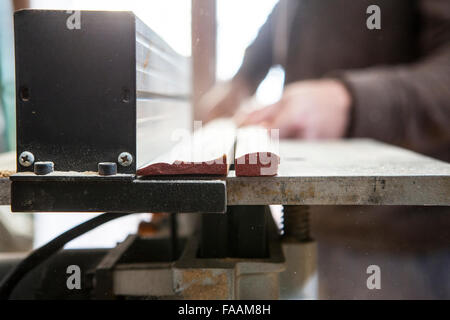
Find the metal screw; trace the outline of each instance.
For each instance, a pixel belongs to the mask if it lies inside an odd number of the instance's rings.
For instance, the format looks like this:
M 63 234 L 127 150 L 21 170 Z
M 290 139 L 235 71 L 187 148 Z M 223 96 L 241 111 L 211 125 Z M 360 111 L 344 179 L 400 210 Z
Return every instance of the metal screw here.
M 31 166 L 34 162 L 34 156 L 31 152 L 25 151 L 21 153 L 19 157 L 19 164 L 25 167 L 27 167 Z
M 133 158 L 131 154 L 127 152 L 122 152 L 118 157 L 118 163 L 122 166 L 126 167 L 131 165 L 133 161 Z
M 311 239 L 310 235 L 309 214 L 310 210 L 309 206 L 305 205 L 284 205 L 283 210 L 284 238 L 292 238 L 300 242 L 308 241 Z

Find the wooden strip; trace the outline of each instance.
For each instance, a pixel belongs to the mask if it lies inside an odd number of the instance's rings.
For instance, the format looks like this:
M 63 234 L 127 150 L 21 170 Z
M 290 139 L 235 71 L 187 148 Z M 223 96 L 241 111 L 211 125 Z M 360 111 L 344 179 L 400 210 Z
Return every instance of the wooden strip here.
M 172 133 L 172 138 L 182 138 L 180 142 L 169 152 L 157 158 L 138 169 L 137 174 L 141 176 L 168 175 L 214 175 L 227 176 L 229 167 L 233 160 L 235 135 L 236 135 L 236 127 L 232 120 L 219 119 L 209 123 L 195 132 L 191 135 L 186 130 Z
M 272 176 L 277 175 L 280 158 L 278 154 L 276 141 L 273 141 L 267 129 L 259 126 L 250 126 L 248 127 L 240 128 L 237 133 L 235 160 L 235 170 L 236 176 Z

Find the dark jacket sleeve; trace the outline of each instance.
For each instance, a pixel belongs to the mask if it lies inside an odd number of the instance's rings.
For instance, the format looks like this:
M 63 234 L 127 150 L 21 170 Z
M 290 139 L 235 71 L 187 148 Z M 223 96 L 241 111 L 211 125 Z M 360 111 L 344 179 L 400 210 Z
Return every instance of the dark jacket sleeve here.
M 363 70 L 348 71 L 341 74 L 341 78 L 347 86 L 353 97 L 352 118 L 348 136 L 357 137 L 369 137 L 391 143 L 400 144 L 418 150 L 423 149 L 419 146 L 434 145 L 450 141 L 450 0 L 422 0 L 420 3 L 421 19 L 420 41 L 422 58 L 414 63 L 406 65 L 383 67 L 376 67 Z
M 273 42 L 275 30 L 280 4 L 277 4 L 274 8 L 264 24 L 260 29 L 256 38 L 255 39 L 246 50 L 242 64 L 234 78 L 244 79 L 247 84 L 248 84 L 251 94 L 254 94 L 261 81 L 262 81 L 273 64 L 274 57 L 273 56 Z

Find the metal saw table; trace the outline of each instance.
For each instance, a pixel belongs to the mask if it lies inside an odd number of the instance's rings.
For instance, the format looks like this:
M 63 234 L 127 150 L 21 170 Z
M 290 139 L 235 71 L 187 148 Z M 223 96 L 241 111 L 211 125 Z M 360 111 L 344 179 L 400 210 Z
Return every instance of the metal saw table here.
M 280 146 L 281 160 L 278 177 L 236 177 L 231 170 L 227 178 L 193 177 L 139 178 L 128 177 L 129 181 L 133 180 L 133 184 L 120 183 L 113 178 L 98 177 L 105 189 L 87 196 L 84 187 L 71 187 L 71 175 L 65 175 L 64 185 L 68 187 L 67 191 L 76 193 L 71 197 L 63 196 L 68 203 L 65 208 L 55 207 L 53 211 L 76 211 L 76 208 L 68 208 L 70 203 L 78 203 L 80 210 L 84 208 L 80 201 L 113 203 L 112 207 L 107 209 L 122 211 L 141 209 L 139 211 L 204 212 L 223 212 L 227 205 L 268 205 L 272 204 L 293 205 L 434 205 L 445 206 L 450 205 L 450 164 L 396 147 L 366 139 L 355 140 L 310 142 L 296 141 L 281 141 Z M 34 200 L 46 211 L 43 204 L 46 200 L 55 203 L 59 199 L 56 191 L 64 193 L 64 189 L 51 190 L 47 192 L 20 188 L 20 193 L 30 201 L 28 192 L 35 192 Z M 1 178 L 0 200 L 3 205 L 9 204 L 11 182 L 6 178 Z M 21 173 L 10 178 L 16 183 L 26 181 L 29 176 L 37 177 L 32 173 Z M 58 180 L 63 174 L 56 172 L 41 178 L 44 182 L 53 176 Z M 111 199 L 112 192 L 116 199 Z M 27 201 L 28 206 L 33 204 Z
M 440 161 L 403 149 L 367 139 L 357 139 L 344 141 L 318 141 L 314 142 L 284 141 L 280 143 L 281 162 L 278 177 L 260 177 L 256 178 L 236 177 L 231 173 L 227 179 L 228 205 L 272 204 L 299 205 L 450 205 L 450 164 Z

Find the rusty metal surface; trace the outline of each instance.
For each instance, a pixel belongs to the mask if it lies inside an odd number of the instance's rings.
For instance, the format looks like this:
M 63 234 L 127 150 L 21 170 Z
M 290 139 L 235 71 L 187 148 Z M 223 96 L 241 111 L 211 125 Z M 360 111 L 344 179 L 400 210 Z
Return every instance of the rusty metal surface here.
M 291 141 L 280 142 L 280 152 L 281 160 L 278 177 L 236 177 L 232 171 L 227 179 L 227 193 L 228 205 L 248 205 L 271 204 L 306 205 L 450 205 L 450 164 L 427 157 L 396 147 L 366 139 L 357 139 L 344 141 L 317 141 L 313 142 Z
M 269 257 L 260 259 L 245 259 L 235 258 L 207 259 L 197 258 L 199 242 L 198 237 L 193 236 L 188 243 L 183 254 L 173 267 L 174 277 L 174 290 L 176 295 L 180 296 L 184 299 L 279 299 L 279 273 L 285 270 L 284 258 L 280 242 L 272 241 L 269 244 Z
M 10 191 L 11 183 L 9 179 L 10 175 L 16 172 L 16 154 L 15 150 L 10 152 L 2 153 L 0 155 L 0 205 L 10 205 Z
M 0 178 L 0 205 L 9 205 L 11 200 L 10 193 L 11 183 L 9 180 L 9 178 Z
M 139 239 L 131 236 L 121 244 L 132 241 L 145 242 L 145 245 L 130 246 L 130 250 L 124 252 L 119 250 L 121 245 L 110 251 L 109 255 L 104 257 L 102 270 L 111 271 L 103 280 L 100 287 L 100 293 L 105 292 L 116 295 L 185 299 L 279 299 L 279 274 L 285 270 L 285 261 L 282 250 L 281 243 L 276 241 L 271 241 L 268 258 L 259 259 L 228 258 L 214 259 L 204 259 L 197 256 L 199 249 L 199 240 L 198 235 L 193 235 L 187 242 L 180 257 L 172 262 L 168 256 L 162 255 L 168 251 L 155 251 L 156 246 L 151 244 L 156 239 Z M 133 261 L 137 256 L 139 256 L 139 262 Z M 146 252 L 135 251 L 140 248 Z M 124 258 L 117 259 L 117 254 Z

